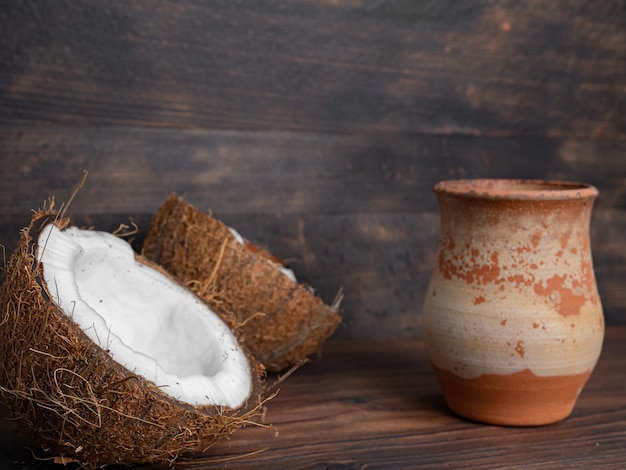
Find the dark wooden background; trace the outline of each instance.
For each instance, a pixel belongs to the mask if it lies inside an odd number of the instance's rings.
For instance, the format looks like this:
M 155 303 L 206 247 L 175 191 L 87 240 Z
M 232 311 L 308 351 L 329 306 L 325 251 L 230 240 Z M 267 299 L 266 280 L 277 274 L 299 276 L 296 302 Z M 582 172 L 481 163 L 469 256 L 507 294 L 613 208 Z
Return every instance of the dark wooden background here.
M 339 288 L 344 287 L 344 324 L 336 335 L 357 338 L 419 335 L 421 305 L 435 257 L 439 219 L 432 186 L 442 178 L 511 177 L 580 180 L 596 185 L 601 193 L 593 215 L 592 238 L 596 274 L 608 325 L 626 324 L 626 6 L 624 0 L 519 1 L 455 0 L 374 0 L 208 1 L 4 0 L 0 2 L 0 241 L 9 255 L 31 212 L 53 194 L 59 203 L 68 199 L 84 168 L 89 178 L 69 211 L 75 223 L 109 231 L 132 220 L 143 230 L 167 194 L 175 191 L 290 262 L 297 275 L 330 302 Z

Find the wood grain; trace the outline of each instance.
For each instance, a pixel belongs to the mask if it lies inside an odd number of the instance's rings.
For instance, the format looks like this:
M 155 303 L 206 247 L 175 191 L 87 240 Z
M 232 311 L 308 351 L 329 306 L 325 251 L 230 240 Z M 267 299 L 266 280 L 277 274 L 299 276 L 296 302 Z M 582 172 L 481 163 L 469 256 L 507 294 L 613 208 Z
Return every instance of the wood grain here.
M 543 427 L 514 428 L 485 425 L 464 420 L 450 413 L 445 406 L 421 342 L 415 338 L 400 340 L 332 340 L 325 348 L 321 357 L 304 366 L 280 384 L 280 392 L 267 406 L 266 422 L 271 428 L 251 427 L 240 429 L 230 440 L 219 443 L 206 458 L 179 464 L 176 468 L 239 468 L 308 468 L 343 469 L 366 468 L 529 468 L 614 469 L 626 466 L 623 442 L 626 437 L 626 410 L 622 391 L 626 385 L 626 344 L 623 340 L 626 328 L 608 328 L 603 354 L 572 415 L 563 422 Z M 4 468 L 53 468 L 50 463 L 36 462 L 23 447 L 26 443 L 10 431 L 9 422 L 4 420 L 0 424 L 0 458 Z
M 386 136 L 296 133 L 284 132 L 194 131 L 163 129 L 65 126 L 43 127 L 2 126 L 0 132 L 0 205 L 4 214 L 15 215 L 27 213 L 53 194 L 59 203 L 68 199 L 85 168 L 89 173 L 87 183 L 73 203 L 73 211 L 86 214 L 125 213 L 154 213 L 169 191 L 183 194 L 193 203 L 219 214 L 298 214 L 424 211 L 435 212 L 437 208 L 432 186 L 441 179 L 491 177 L 562 179 L 587 182 L 596 185 L 601 193 L 595 209 L 626 210 L 626 164 L 623 159 L 626 143 L 547 139 L 541 138 L 498 139 L 458 136 Z
M 291 130 L 321 132 L 509 136 L 521 135 L 612 140 L 626 140 L 626 49 L 625 10 L 622 0 L 595 2 L 585 0 L 544 2 L 488 1 L 423 1 L 389 0 L 378 2 L 292 0 L 263 2 L 137 0 L 132 2 L 91 0 L 46 2 L 10 0 L 3 3 L 0 27 L 5 32 L 0 57 L 0 124 L 50 125 L 62 124 L 257 130 Z

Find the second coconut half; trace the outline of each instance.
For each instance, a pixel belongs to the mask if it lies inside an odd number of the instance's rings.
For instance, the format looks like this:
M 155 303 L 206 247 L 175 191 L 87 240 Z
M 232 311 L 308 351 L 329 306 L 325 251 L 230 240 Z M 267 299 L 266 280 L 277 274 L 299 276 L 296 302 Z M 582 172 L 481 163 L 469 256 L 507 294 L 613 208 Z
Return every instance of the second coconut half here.
M 160 265 L 184 282 L 240 334 L 244 342 L 258 360 L 270 371 L 279 371 L 301 362 L 320 349 L 322 345 L 335 331 L 341 322 L 337 303 L 328 306 L 306 286 L 297 282 L 288 270 L 272 255 L 250 243 L 225 224 L 175 195 L 170 195 L 162 205 L 152 221 L 143 243 L 142 254 Z

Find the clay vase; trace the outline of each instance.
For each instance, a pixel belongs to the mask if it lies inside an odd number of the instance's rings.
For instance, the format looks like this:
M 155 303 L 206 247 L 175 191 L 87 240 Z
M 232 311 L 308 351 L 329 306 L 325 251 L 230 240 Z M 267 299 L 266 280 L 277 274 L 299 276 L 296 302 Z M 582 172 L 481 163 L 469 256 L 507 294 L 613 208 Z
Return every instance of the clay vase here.
M 556 422 L 569 416 L 600 355 L 604 334 L 603 313 L 593 270 L 589 234 L 591 209 L 598 192 L 593 186 L 578 183 L 525 180 L 456 180 L 439 182 L 434 188 L 440 206 L 441 226 L 437 261 L 426 296 L 423 311 L 423 334 L 428 353 L 448 407 L 461 416 L 483 422 L 502 425 L 540 425 Z

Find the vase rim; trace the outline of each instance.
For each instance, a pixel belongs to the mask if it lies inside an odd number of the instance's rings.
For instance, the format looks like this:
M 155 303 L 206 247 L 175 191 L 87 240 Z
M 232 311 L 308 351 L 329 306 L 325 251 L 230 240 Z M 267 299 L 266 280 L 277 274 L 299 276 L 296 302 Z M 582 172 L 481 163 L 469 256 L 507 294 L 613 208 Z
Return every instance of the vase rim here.
M 586 183 L 555 180 L 525 179 L 461 179 L 441 181 L 434 186 L 435 193 L 467 198 L 501 200 L 547 200 L 592 199 L 598 196 L 598 189 L 592 185 Z

